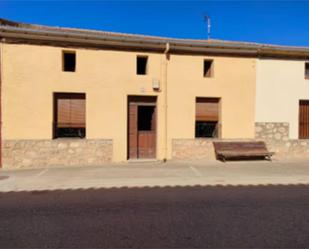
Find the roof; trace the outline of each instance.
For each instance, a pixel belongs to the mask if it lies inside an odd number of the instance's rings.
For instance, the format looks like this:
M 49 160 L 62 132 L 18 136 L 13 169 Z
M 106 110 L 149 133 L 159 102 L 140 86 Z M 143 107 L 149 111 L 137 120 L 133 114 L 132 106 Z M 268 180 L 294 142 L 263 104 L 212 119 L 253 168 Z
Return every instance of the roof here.
M 70 28 L 56 27 L 28 24 L 16 22 L 0 18 L 0 37 L 2 42 L 13 43 L 24 43 L 71 47 L 79 47 L 103 49 L 126 50 L 146 51 L 167 52 L 167 47 L 169 53 L 202 54 L 221 54 L 233 56 L 266 57 L 306 58 L 309 59 L 309 47 L 282 46 L 247 42 L 238 42 L 212 39 L 208 40 L 186 39 L 173 38 L 153 36 L 121 33 L 82 29 Z

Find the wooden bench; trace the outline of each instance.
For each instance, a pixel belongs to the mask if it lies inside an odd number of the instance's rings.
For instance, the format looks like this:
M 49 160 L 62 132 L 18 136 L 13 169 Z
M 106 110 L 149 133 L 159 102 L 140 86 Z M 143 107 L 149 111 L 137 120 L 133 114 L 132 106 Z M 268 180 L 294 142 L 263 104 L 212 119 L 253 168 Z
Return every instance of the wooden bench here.
M 274 153 L 268 151 L 266 146 L 264 142 L 262 141 L 253 141 L 247 142 L 243 141 L 245 142 L 213 142 L 217 159 L 221 160 L 224 162 L 228 159 L 244 159 L 249 158 L 254 159 L 261 158 L 266 159 L 271 161 L 271 157 Z

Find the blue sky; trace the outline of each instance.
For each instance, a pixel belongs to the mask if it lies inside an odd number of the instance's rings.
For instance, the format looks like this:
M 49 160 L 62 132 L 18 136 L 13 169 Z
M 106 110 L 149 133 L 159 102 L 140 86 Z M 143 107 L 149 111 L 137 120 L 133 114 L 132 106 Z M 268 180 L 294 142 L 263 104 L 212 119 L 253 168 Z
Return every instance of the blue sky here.
M 85 28 L 121 32 L 154 35 L 171 37 L 203 39 L 207 38 L 206 24 L 203 20 L 203 14 L 208 12 L 212 21 L 212 38 L 219 39 L 288 45 L 309 46 L 309 1 L 6 1 L 0 0 L 0 17 L 23 22 L 57 26 Z

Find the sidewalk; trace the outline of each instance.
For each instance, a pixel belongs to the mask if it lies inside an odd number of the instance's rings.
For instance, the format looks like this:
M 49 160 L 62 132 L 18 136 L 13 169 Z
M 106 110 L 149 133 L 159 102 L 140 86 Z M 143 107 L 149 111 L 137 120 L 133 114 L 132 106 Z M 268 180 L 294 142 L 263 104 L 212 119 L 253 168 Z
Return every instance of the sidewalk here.
M 44 190 L 71 189 L 136 187 L 147 187 L 186 186 L 207 185 L 211 186 L 216 185 L 236 185 L 301 184 L 309 184 L 309 161 L 282 161 L 278 162 L 256 161 L 226 162 L 228 163 L 203 161 L 184 161 L 178 162 L 170 161 L 166 163 L 158 162 L 130 163 L 118 164 L 96 167 L 85 167 L 73 168 L 69 167 L 20 170 L 0 170 L 0 192 Z

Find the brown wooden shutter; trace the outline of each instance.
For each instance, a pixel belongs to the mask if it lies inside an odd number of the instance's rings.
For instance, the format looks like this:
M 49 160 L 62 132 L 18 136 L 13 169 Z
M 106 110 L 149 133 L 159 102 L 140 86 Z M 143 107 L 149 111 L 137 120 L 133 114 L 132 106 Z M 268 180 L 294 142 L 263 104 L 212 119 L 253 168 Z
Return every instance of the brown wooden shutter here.
M 71 127 L 74 128 L 85 128 L 85 99 L 73 99 L 73 97 L 70 101 L 70 117 Z
M 57 99 L 57 127 L 59 128 L 63 128 L 70 127 L 70 99 L 64 99 L 61 98 Z
M 77 94 L 73 93 L 67 94 L 62 93 L 64 94 L 56 94 L 57 108 L 57 120 L 56 120 L 58 129 L 59 128 L 85 128 L 85 94 Z
M 309 100 L 300 100 L 299 105 L 299 137 L 300 139 L 304 139 L 309 138 Z
M 197 98 L 196 101 L 196 121 L 218 121 L 219 119 L 219 99 L 217 98 Z

